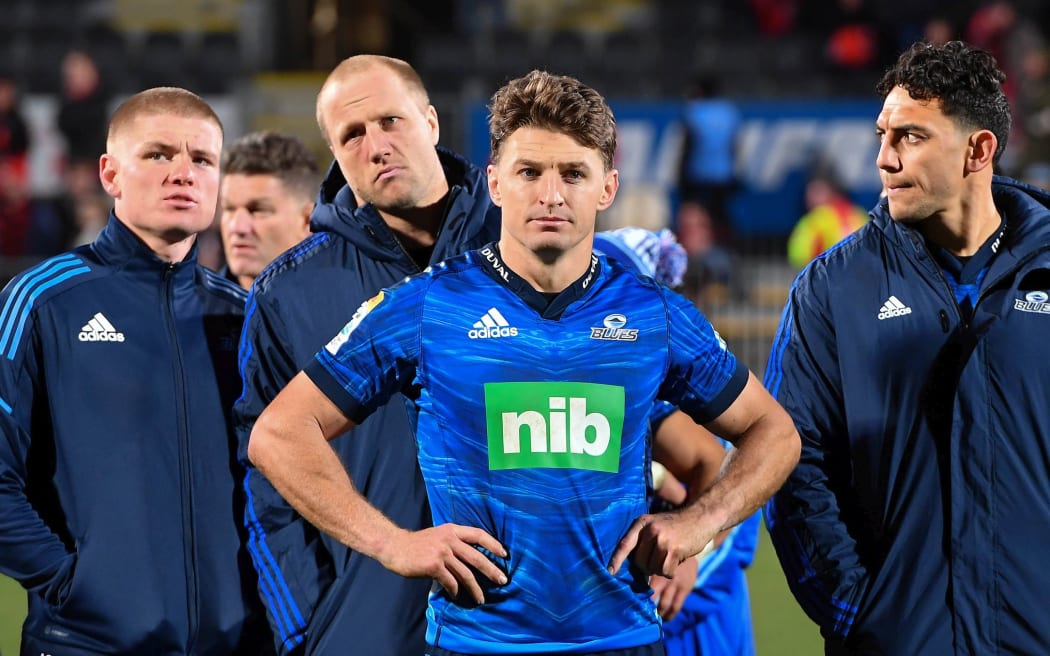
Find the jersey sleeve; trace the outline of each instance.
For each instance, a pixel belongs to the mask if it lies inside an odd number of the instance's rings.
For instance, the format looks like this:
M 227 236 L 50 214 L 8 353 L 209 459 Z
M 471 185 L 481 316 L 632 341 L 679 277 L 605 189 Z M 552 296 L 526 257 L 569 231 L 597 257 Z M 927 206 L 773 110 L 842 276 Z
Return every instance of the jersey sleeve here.
M 44 392 L 34 312 L 27 308 L 20 308 L 13 292 L 18 287 L 13 283 L 0 296 L 0 426 L 0 572 L 15 579 L 31 592 L 39 595 L 52 605 L 60 604 L 68 592 L 76 557 L 33 507 L 27 492 L 31 475 L 27 462 L 34 439 L 45 444 L 49 440 L 48 399 Z
M 858 554 L 857 545 L 843 519 L 852 509 L 842 507 L 835 487 L 848 480 L 848 472 L 836 467 L 836 445 L 846 433 L 835 333 L 827 299 L 828 280 L 818 263 L 804 270 L 792 289 L 771 351 L 764 383 L 793 419 L 803 442 L 799 464 L 782 487 L 767 504 L 765 511 L 767 528 L 793 594 L 807 614 L 820 625 L 825 636 L 845 637 L 857 614 L 857 600 L 862 599 L 870 578 Z
M 334 566 L 317 530 L 291 507 L 245 455 L 252 428 L 261 413 L 298 371 L 291 348 L 296 342 L 279 310 L 278 300 L 267 293 L 258 294 L 254 288 L 248 298 L 239 352 L 239 367 L 243 383 L 242 395 L 235 404 L 234 413 L 240 462 L 245 469 L 243 485 L 246 494 L 245 525 L 248 531 L 247 547 L 258 574 L 259 590 L 275 640 L 278 654 L 300 653 L 304 648 L 310 618 L 334 578 Z
M 658 397 L 677 406 L 699 423 L 705 423 L 716 418 L 729 407 L 742 391 L 748 380 L 749 371 L 729 350 L 726 344 L 703 315 L 689 300 L 670 290 L 662 289 L 668 314 L 669 346 L 669 371 Z
M 316 356 L 303 370 L 327 397 L 352 421 L 359 424 L 397 392 L 405 392 L 410 399 L 414 394 L 408 390 L 414 383 L 418 363 L 423 300 L 426 283 L 422 278 L 392 289 L 385 289 L 362 304 L 343 328 Z

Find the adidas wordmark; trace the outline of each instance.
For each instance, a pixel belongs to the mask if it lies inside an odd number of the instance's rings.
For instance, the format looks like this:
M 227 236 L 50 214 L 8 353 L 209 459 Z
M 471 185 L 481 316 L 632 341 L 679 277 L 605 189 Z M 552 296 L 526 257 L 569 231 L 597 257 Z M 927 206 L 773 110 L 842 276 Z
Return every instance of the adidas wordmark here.
M 912 309 L 904 304 L 895 296 L 891 295 L 883 304 L 877 316 L 878 320 L 883 320 L 890 318 L 907 315 L 911 313 Z
M 125 337 L 124 333 L 118 331 L 100 311 L 94 315 L 90 321 L 81 328 L 78 337 L 79 341 L 86 342 L 125 342 Z
M 472 329 L 467 332 L 470 339 L 480 339 L 518 336 L 518 329 L 510 326 L 499 310 L 493 307 L 484 314 L 479 321 L 475 322 Z

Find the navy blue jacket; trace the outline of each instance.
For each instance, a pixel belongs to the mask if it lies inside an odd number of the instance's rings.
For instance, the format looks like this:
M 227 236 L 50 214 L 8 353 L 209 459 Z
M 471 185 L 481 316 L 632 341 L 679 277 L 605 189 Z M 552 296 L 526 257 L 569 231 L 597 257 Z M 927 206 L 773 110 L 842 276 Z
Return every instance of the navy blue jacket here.
M 403 578 L 319 532 L 293 510 L 244 456 L 252 425 L 264 408 L 302 367 L 346 324 L 356 309 L 379 290 L 420 271 L 372 205 L 358 206 L 338 167 L 333 165 L 324 181 L 310 224 L 315 234 L 277 258 L 255 282 L 249 296 L 240 357 L 244 391 L 236 406 L 241 455 L 250 469 L 244 483 L 250 500 L 246 515 L 252 556 L 260 575 L 260 590 L 281 653 L 419 655 L 424 649 L 426 599 L 431 580 Z M 418 468 L 415 442 L 403 399 L 397 398 L 377 410 L 365 423 L 331 442 L 360 492 L 394 522 L 405 529 L 423 529 L 430 521 L 426 492 Z M 435 263 L 499 238 L 499 209 L 489 202 L 485 173 L 450 151 L 438 149 L 450 188 L 446 213 L 430 262 Z
M 239 521 L 242 511 L 230 411 L 239 389 L 235 349 L 243 315 L 244 292 L 196 264 L 196 252 L 174 266 L 160 260 L 114 217 L 95 242 L 46 261 L 14 278 L 0 295 L 0 571 L 28 588 L 28 616 L 23 631 L 23 654 L 257 655 L 272 642 L 255 593 L 255 574 L 244 547 Z
M 767 369 L 766 384 L 793 417 L 804 443 L 800 465 L 767 507 L 767 523 L 790 586 L 805 611 L 820 625 L 830 653 L 927 654 L 1045 654 L 1050 642 L 1045 600 L 1050 571 L 1045 565 L 1050 524 L 1050 219 L 1050 195 L 1009 179 L 995 178 L 992 195 L 1007 227 L 985 277 L 971 321 L 964 320 L 953 291 L 915 228 L 892 222 L 885 201 L 872 211 L 873 221 L 807 267 L 794 283 Z

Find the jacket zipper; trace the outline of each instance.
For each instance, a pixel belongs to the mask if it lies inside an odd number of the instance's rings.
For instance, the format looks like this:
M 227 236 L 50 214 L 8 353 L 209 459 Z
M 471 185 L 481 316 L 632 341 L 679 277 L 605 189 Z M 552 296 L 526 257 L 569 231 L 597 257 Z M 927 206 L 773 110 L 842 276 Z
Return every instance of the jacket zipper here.
M 189 539 L 184 542 L 184 556 L 187 572 L 187 616 L 188 622 L 187 653 L 193 653 L 199 627 L 198 576 L 196 569 L 196 550 L 195 527 L 192 510 L 194 503 L 192 473 L 189 444 L 185 372 L 182 353 L 176 329 L 174 304 L 175 264 L 169 264 L 164 273 L 164 304 L 169 336 L 175 358 L 173 370 L 176 393 L 179 452 L 180 479 L 183 488 L 181 496 L 182 504 L 182 521 L 184 530 Z

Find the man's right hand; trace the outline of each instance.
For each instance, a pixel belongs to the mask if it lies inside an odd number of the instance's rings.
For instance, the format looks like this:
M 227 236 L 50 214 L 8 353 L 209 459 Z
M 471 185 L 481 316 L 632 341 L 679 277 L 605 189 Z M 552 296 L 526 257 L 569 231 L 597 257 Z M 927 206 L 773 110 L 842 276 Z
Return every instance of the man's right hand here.
M 484 594 L 472 570 L 476 570 L 498 585 L 507 584 L 507 577 L 493 562 L 474 546 L 481 547 L 504 559 L 508 555 L 504 547 L 493 537 L 481 529 L 452 524 L 442 525 L 417 531 L 401 531 L 396 540 L 389 544 L 381 558 L 383 565 L 399 575 L 412 578 L 429 577 L 440 583 L 452 597 L 458 597 L 462 588 L 479 604 L 484 603 Z

